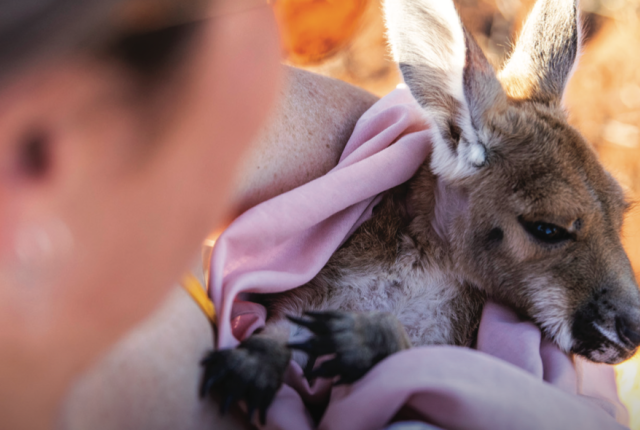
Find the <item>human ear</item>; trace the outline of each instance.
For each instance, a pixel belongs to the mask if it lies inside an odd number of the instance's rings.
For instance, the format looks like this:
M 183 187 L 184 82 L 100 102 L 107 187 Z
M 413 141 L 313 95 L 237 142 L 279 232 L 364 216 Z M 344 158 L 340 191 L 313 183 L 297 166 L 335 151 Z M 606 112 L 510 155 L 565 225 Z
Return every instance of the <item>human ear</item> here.
M 15 277 L 12 271 L 21 272 L 19 283 L 25 281 L 25 274 L 32 278 L 41 272 L 45 283 L 53 282 L 52 274 L 47 270 L 40 270 L 40 266 L 53 266 L 61 262 L 57 259 L 68 250 L 72 235 L 66 219 L 68 211 L 67 204 L 83 179 L 88 180 L 87 173 L 92 169 L 90 152 L 95 152 L 100 145 L 91 139 L 92 133 L 99 132 L 84 123 L 97 112 L 95 103 L 106 90 L 86 64 L 69 62 L 62 65 L 51 65 L 15 78 L 0 89 L 0 269 L 5 277 Z M 115 158 L 107 154 L 116 150 L 112 148 L 102 153 L 105 158 Z

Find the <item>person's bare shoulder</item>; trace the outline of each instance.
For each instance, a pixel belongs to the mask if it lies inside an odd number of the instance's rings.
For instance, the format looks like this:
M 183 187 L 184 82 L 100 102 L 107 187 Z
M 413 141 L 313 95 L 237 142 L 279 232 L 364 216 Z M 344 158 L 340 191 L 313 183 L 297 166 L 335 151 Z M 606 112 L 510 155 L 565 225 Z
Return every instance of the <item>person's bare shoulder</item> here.
M 213 346 L 214 335 L 210 324 L 198 306 L 184 290 L 177 288 L 156 312 L 122 339 L 75 384 L 65 403 L 59 427 L 65 430 L 167 430 L 184 429 L 194 430 L 215 429 L 241 430 L 250 428 L 240 411 L 234 408 L 231 413 L 223 417 L 218 412 L 219 406 L 209 399 L 203 400 L 198 397 L 198 390 L 202 371 L 199 362 Z
M 335 166 L 360 116 L 379 99 L 375 96 L 347 83 L 298 69 L 287 67 L 286 80 L 281 97 L 270 121 L 253 146 L 242 164 L 234 194 L 237 208 L 241 212 L 261 202 L 321 176 Z

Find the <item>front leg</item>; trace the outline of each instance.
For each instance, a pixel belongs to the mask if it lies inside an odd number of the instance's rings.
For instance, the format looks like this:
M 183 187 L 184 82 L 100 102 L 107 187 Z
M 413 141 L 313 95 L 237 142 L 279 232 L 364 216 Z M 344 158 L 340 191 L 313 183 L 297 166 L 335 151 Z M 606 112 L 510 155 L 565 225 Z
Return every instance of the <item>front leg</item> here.
M 401 323 L 392 314 L 380 312 L 359 313 L 342 311 L 329 311 L 325 312 L 305 312 L 307 318 L 287 317 L 293 322 L 309 329 L 315 335 L 306 342 L 288 345 L 290 348 L 302 350 L 308 354 L 312 363 L 318 357 L 330 354 L 335 354 L 334 358 L 324 362 L 310 373 L 310 377 L 324 377 L 328 378 L 339 376 L 338 384 L 352 383 L 364 376 L 370 369 L 385 358 L 392 354 L 411 347 L 409 339 Z
M 266 421 L 266 412 L 283 382 L 285 372 L 291 359 L 291 352 L 285 343 L 289 335 L 282 332 L 283 325 L 267 327 L 264 331 L 253 335 L 244 341 L 235 349 L 211 351 L 203 360 L 204 374 L 200 390 L 200 396 L 204 397 L 209 394 L 218 393 L 221 397 L 221 413 L 225 414 L 234 402 L 245 400 L 250 420 L 258 409 L 260 422 L 264 425 Z

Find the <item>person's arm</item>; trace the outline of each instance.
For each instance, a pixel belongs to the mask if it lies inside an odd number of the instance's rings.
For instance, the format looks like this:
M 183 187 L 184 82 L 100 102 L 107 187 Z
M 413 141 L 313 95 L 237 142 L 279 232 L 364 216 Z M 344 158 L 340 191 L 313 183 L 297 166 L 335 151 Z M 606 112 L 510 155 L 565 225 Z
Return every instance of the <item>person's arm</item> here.
M 191 297 L 181 289 L 176 289 L 154 315 L 121 340 L 108 354 L 78 381 L 68 399 L 62 420 L 62 428 L 68 430 L 110 430 L 239 429 L 250 428 L 240 417 L 238 409 L 222 419 L 218 413 L 218 407 L 208 399 L 201 401 L 197 395 L 200 373 L 199 363 L 206 351 L 212 349 L 214 336 L 209 322 Z
M 203 313 L 185 291 L 178 290 L 168 297 L 163 307 L 120 342 L 76 384 L 66 403 L 61 426 L 68 430 L 111 430 L 239 429 L 247 427 L 238 411 L 224 420 L 218 415 L 218 406 L 211 399 L 199 400 L 197 393 L 201 375 L 200 361 L 213 347 L 214 333 Z M 241 170 L 235 196 L 238 213 L 261 202 L 322 175 L 335 165 L 359 117 L 377 100 L 375 96 L 345 83 L 288 67 L 286 86 L 277 109 L 263 134 L 256 142 Z

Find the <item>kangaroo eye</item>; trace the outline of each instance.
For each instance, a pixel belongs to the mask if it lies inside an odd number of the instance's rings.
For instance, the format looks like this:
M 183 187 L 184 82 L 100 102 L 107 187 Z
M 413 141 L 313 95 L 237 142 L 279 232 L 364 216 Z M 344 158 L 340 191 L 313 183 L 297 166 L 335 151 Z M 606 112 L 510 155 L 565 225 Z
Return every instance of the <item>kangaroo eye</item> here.
M 556 244 L 572 238 L 572 235 L 565 229 L 559 226 L 550 223 L 540 222 L 532 222 L 526 221 L 521 218 L 519 220 L 524 229 L 531 235 L 537 239 L 549 244 Z

